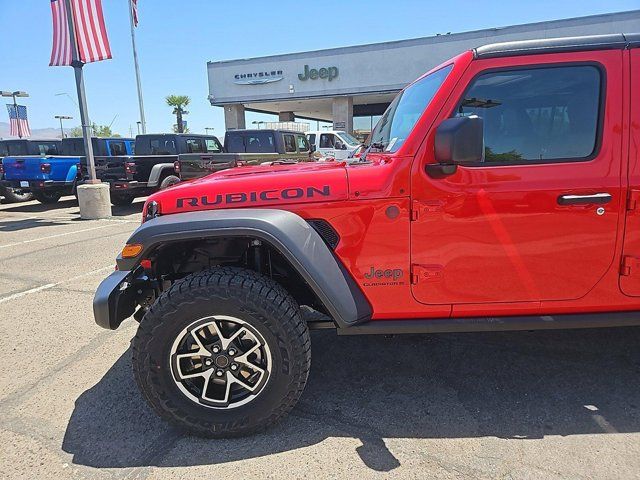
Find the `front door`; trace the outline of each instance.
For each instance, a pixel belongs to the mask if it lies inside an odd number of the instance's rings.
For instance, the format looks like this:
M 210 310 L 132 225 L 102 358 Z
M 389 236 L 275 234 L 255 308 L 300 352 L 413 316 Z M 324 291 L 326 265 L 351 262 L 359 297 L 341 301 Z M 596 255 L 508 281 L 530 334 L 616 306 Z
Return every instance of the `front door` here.
M 629 149 L 629 200 L 626 213 L 625 233 L 622 266 L 620 280 L 620 287 L 623 293 L 630 296 L 640 296 L 640 90 L 638 86 L 640 82 L 640 49 L 635 48 L 629 51 L 631 62 L 631 79 L 630 100 L 629 104 L 631 122 Z
M 336 139 L 335 135 L 331 133 L 321 133 L 319 140 L 319 150 L 323 156 L 336 157 L 336 152 L 335 145 Z
M 530 302 L 577 299 L 588 293 L 613 264 L 620 203 L 625 192 L 621 184 L 621 51 L 603 51 L 474 61 L 455 89 L 435 125 L 445 118 L 457 115 L 478 115 L 484 119 L 485 160 L 477 165 L 459 166 L 455 174 L 442 178 L 431 178 L 424 172 L 424 164 L 433 162 L 433 131 L 428 137 L 422 156 L 415 161 L 412 187 L 413 207 L 416 218 L 412 225 L 413 293 L 418 301 L 429 304 L 484 304 L 494 302 Z

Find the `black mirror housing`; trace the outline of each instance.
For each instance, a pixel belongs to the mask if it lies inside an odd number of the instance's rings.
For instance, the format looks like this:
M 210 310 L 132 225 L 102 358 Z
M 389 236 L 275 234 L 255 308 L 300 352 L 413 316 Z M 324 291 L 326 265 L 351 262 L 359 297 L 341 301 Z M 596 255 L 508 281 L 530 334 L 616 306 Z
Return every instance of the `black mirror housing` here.
M 484 158 L 483 123 L 483 119 L 474 115 L 473 116 L 449 118 L 441 122 L 436 131 L 434 149 L 435 159 L 438 164 L 451 165 L 482 162 Z

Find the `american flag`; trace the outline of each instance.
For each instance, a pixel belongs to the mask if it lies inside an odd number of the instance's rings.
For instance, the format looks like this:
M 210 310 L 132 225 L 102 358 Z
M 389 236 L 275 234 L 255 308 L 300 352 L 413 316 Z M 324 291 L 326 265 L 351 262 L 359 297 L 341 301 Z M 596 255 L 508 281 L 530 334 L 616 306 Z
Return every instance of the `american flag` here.
M 27 115 L 27 111 L 26 106 L 20 105 L 7 104 L 10 122 L 10 136 L 27 137 L 31 136 Z
M 138 13 L 137 0 L 131 0 L 131 8 L 134 26 L 137 27 L 138 25 Z
M 71 6 L 75 37 L 74 41 L 77 46 L 78 60 L 84 63 L 88 63 L 112 58 L 102 10 L 101 0 L 68 0 Z M 58 66 L 71 65 L 73 53 L 69 28 L 66 4 L 66 0 L 50 0 L 51 5 L 53 24 L 53 45 L 50 62 L 50 66 Z

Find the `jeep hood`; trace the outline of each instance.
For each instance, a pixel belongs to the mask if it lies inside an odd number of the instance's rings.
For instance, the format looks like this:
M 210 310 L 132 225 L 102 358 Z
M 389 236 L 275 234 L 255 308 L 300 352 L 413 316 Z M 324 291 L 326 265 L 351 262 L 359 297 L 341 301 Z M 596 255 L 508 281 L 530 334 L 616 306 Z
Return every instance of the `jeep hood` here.
M 238 167 L 221 171 L 199 179 L 179 184 L 150 196 L 144 209 L 145 215 L 147 205 L 152 201 L 158 202 L 161 215 L 183 212 L 214 209 L 275 206 L 282 205 L 345 200 L 348 199 L 348 185 L 346 169 L 344 162 L 317 162 L 309 163 L 266 165 L 247 167 Z

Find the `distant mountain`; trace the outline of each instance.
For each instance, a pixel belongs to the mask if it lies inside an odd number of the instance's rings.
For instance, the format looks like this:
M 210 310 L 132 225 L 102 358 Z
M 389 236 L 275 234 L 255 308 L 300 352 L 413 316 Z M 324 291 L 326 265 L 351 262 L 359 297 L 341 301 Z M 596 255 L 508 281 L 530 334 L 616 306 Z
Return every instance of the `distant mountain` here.
M 30 139 L 45 139 L 60 138 L 60 128 L 42 128 L 40 129 L 32 129 Z M 9 123 L 5 122 L 0 122 L 0 139 L 16 138 L 18 137 L 12 137 L 9 135 L 10 129 Z M 64 131 L 67 132 L 70 130 L 65 128 Z

